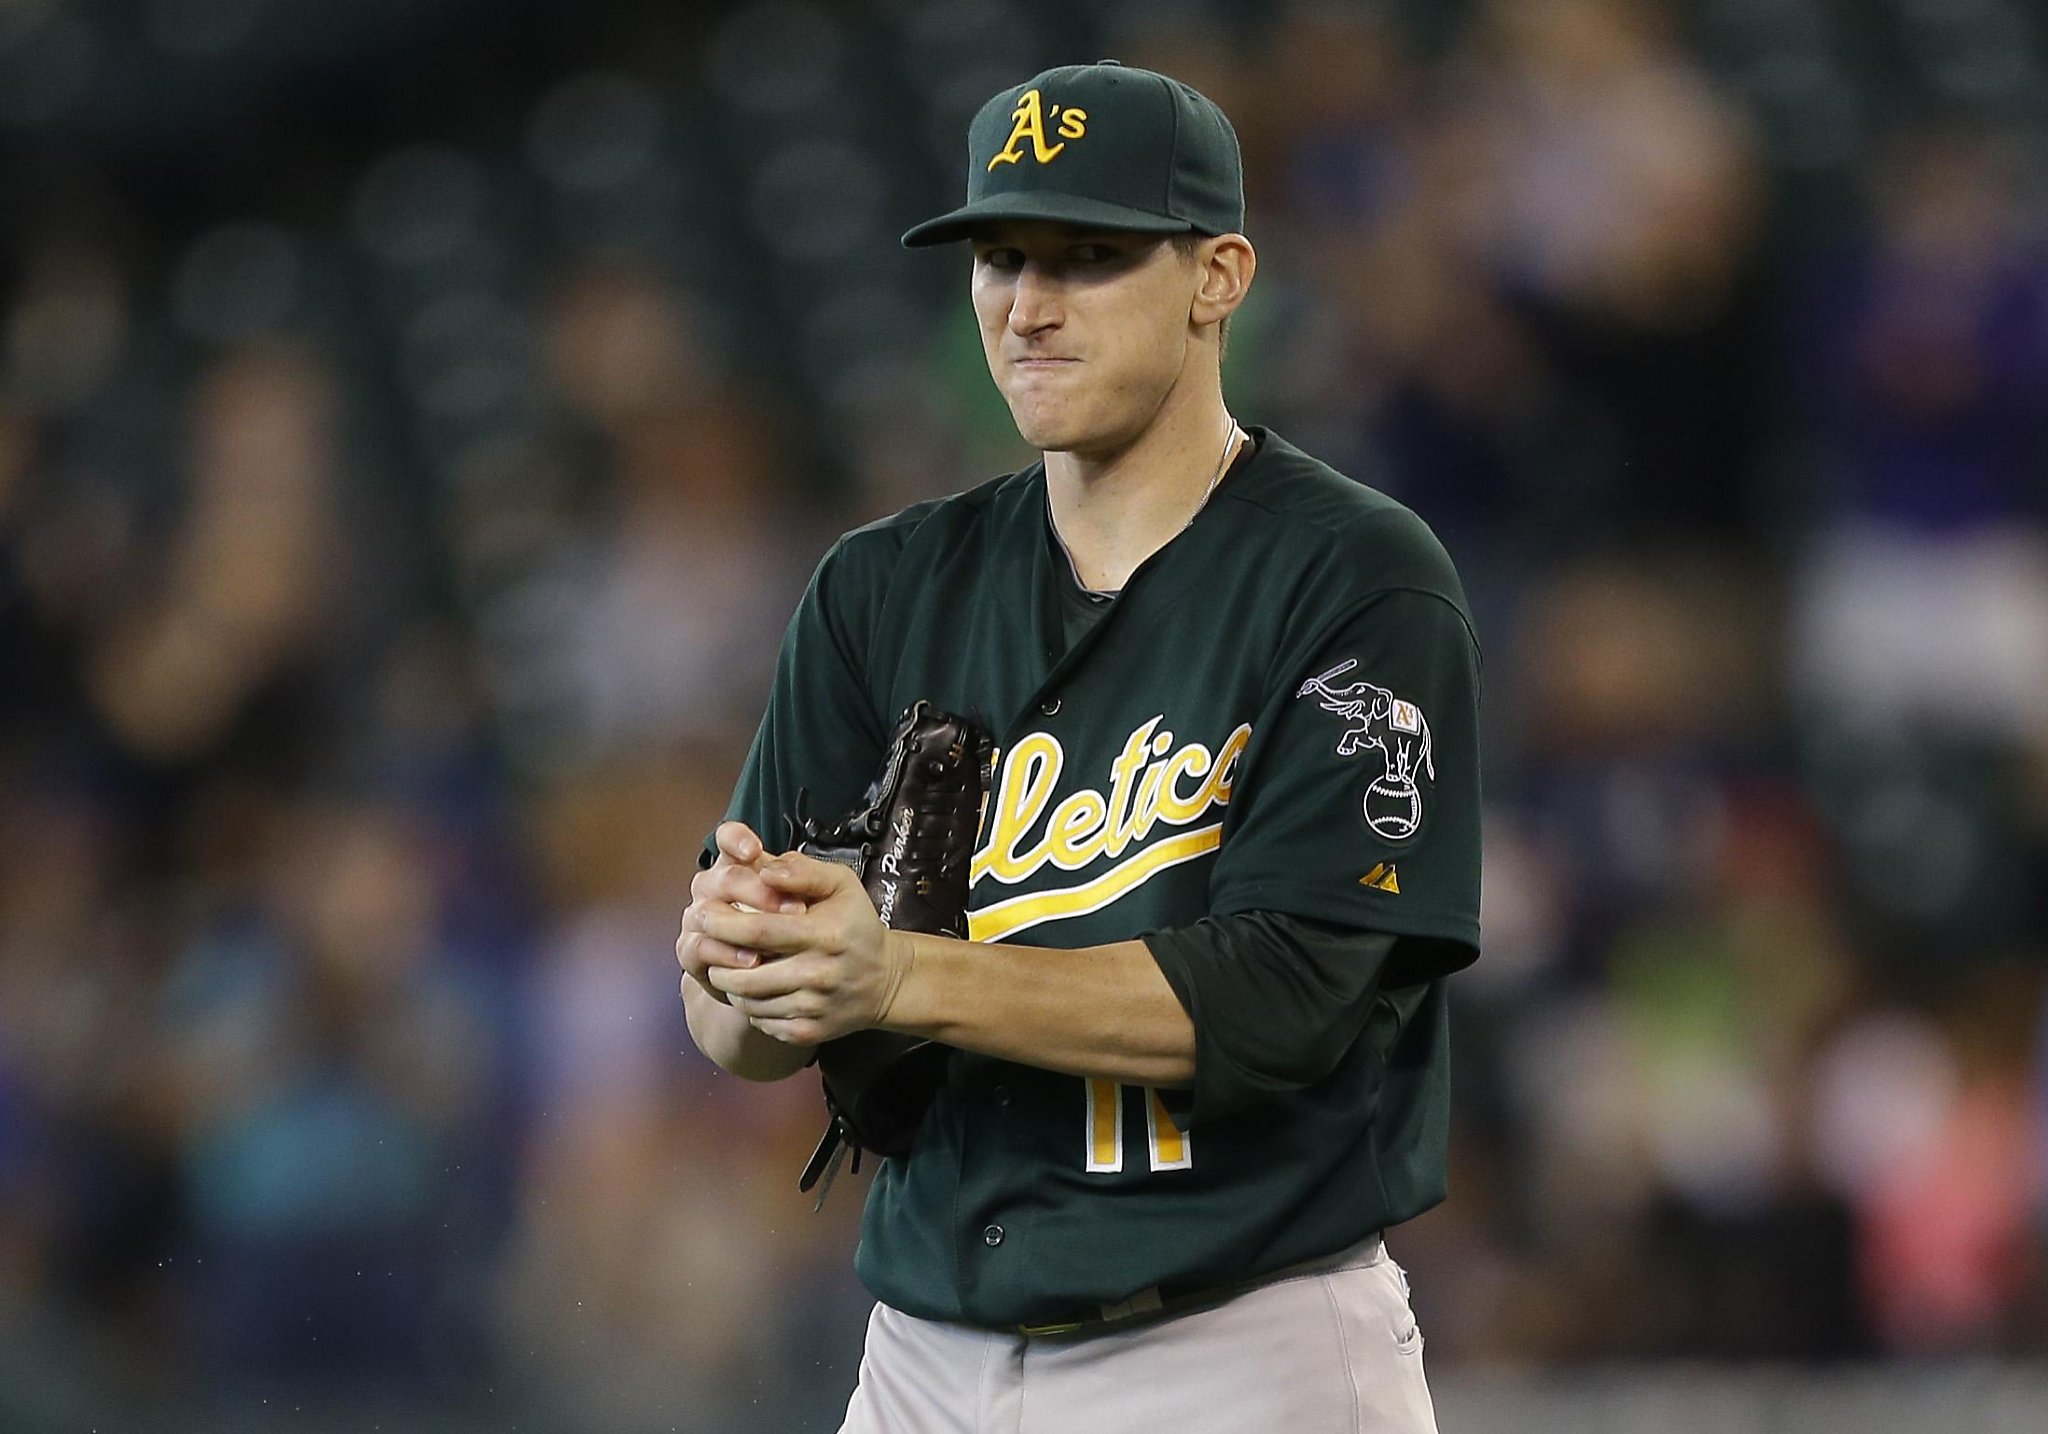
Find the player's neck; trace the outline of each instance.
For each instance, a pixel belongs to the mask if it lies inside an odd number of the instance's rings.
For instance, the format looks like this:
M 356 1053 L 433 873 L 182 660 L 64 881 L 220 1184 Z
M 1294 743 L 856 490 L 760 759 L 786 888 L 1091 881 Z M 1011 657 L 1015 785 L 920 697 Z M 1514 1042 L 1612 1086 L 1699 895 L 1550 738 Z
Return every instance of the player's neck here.
M 1188 393 L 1172 392 L 1151 425 L 1128 445 L 1106 452 L 1048 452 L 1045 456 L 1048 496 L 1054 524 L 1083 584 L 1097 590 L 1120 590 L 1137 567 L 1187 527 L 1241 441 L 1217 386 L 1205 385 Z

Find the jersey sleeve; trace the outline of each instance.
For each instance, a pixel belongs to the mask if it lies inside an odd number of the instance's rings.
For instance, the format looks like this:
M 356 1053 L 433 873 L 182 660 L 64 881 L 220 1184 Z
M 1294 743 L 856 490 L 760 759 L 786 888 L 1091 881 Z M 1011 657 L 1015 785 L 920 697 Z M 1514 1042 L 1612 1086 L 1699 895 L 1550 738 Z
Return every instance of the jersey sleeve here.
M 1212 881 L 1212 915 L 1269 910 L 1402 937 L 1390 979 L 1423 980 L 1467 965 L 1478 956 L 1481 824 L 1478 728 L 1481 657 L 1461 607 L 1433 591 L 1401 589 L 1369 597 L 1278 658 L 1276 681 L 1245 752 Z
M 771 852 L 787 845 L 788 820 L 802 791 L 809 811 L 828 820 L 855 804 L 878 768 L 887 735 L 866 680 L 867 651 L 888 574 L 871 551 L 881 536 L 857 533 L 840 540 L 822 560 L 784 633 L 769 699 L 725 816 L 751 826 Z M 715 842 L 708 834 L 698 864 L 707 867 L 716 857 Z

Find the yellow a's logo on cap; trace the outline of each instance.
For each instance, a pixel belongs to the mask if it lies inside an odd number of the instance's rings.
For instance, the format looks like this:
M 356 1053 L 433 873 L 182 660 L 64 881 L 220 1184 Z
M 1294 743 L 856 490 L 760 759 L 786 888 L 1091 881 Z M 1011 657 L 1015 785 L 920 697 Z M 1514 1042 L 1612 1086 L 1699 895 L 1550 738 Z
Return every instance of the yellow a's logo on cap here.
M 1044 108 L 1041 93 L 1037 88 L 1024 92 L 1012 114 L 1013 127 L 1004 147 L 988 163 L 987 170 L 992 171 L 1000 162 L 1019 163 L 1024 157 L 1019 145 L 1029 139 L 1033 158 L 1040 164 L 1051 162 L 1066 146 L 1066 141 L 1085 135 L 1087 112 L 1079 108 L 1053 105 L 1049 112 Z M 1047 144 L 1046 123 L 1049 118 L 1057 118 L 1057 132 L 1062 138 L 1059 143 Z

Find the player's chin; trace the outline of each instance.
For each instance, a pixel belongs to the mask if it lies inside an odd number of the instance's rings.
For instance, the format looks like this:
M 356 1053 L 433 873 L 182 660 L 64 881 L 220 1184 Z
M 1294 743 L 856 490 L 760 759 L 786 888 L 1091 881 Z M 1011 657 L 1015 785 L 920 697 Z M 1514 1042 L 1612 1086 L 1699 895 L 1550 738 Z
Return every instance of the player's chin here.
M 1013 421 L 1021 438 L 1032 447 L 1043 452 L 1068 452 L 1087 447 L 1090 427 L 1068 411 L 1031 402 L 1012 399 L 1010 405 Z

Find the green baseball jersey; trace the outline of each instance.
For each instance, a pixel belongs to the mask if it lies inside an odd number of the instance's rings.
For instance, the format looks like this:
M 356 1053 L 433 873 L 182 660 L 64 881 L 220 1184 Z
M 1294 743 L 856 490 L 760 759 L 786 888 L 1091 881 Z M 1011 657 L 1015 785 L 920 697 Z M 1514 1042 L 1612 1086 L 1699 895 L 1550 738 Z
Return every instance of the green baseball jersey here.
M 869 1192 L 856 1268 L 877 1297 L 913 1315 L 994 1327 L 1064 1321 L 1155 1286 L 1169 1294 L 1229 1284 L 1342 1248 L 1443 1198 L 1448 1089 L 1444 975 L 1477 955 L 1480 833 L 1477 745 L 1478 653 L 1460 584 L 1442 548 L 1415 514 L 1263 430 L 1187 528 L 1143 564 L 1108 608 L 1084 623 L 1063 619 L 1064 557 L 1048 542 L 1045 479 L 1040 465 L 848 533 L 825 557 L 788 629 L 770 699 L 729 812 L 777 842 L 800 788 L 820 814 L 850 808 L 874 773 L 893 719 L 919 697 L 984 720 L 999 741 L 996 779 L 972 868 L 971 934 L 979 941 L 1072 948 L 1147 937 L 1197 1027 L 1197 1077 L 1192 1093 L 1125 1088 L 961 1051 L 910 1155 L 881 1162 Z M 1297 928 L 1398 937 L 1358 944 L 1362 962 L 1395 951 L 1401 967 L 1328 994 L 1312 963 L 1264 977 L 1275 1000 L 1248 1000 L 1233 952 L 1282 949 Z M 1319 1023 L 1328 1059 L 1228 1073 L 1236 1053 L 1296 1045 L 1301 1022 Z

